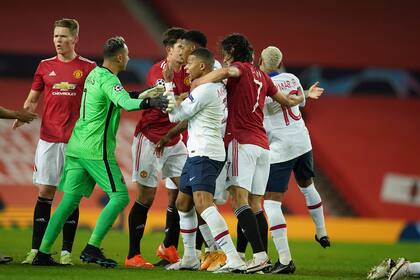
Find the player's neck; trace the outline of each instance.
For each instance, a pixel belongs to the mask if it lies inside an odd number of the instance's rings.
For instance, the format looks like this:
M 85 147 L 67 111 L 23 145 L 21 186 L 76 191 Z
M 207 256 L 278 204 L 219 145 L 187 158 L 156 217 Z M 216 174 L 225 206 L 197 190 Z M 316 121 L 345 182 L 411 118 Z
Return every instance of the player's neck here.
M 109 70 L 115 75 L 116 75 L 121 71 L 119 67 L 119 66 L 114 63 L 112 63 L 112 62 L 105 59 L 102 65 L 103 67 L 108 69 Z
M 63 62 L 67 62 L 71 61 L 76 58 L 77 55 L 75 51 L 72 52 L 64 54 L 57 54 L 58 59 Z

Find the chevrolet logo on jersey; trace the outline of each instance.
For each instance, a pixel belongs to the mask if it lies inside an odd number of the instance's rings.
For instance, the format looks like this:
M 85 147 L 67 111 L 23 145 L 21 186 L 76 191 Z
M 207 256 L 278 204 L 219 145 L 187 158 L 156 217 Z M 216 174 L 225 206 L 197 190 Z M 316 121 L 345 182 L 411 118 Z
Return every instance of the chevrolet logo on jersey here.
M 66 82 L 59 82 L 61 83 L 57 83 L 53 85 L 53 89 L 58 89 L 62 91 L 72 90 L 76 89 L 77 84 L 73 84 Z

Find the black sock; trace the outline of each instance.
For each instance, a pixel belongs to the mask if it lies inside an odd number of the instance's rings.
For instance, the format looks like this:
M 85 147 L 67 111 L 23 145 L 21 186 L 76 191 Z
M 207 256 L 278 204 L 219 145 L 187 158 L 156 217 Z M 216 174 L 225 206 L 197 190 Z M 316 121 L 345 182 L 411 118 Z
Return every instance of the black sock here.
M 177 248 L 178 244 L 180 231 L 179 220 L 179 215 L 177 209 L 174 207 L 168 207 L 167 210 L 166 216 L 165 237 L 163 243 L 166 248 L 173 245 Z
M 51 213 L 52 199 L 38 197 L 35 207 L 34 211 L 33 224 L 32 245 L 32 249 L 39 249 L 42 240 L 50 218 Z
M 129 216 L 129 249 L 128 258 L 131 258 L 141 253 L 140 248 L 140 242 L 143 236 L 144 231 L 148 213 L 149 207 L 146 206 L 136 201 L 135 201 L 131 209 Z
M 244 234 L 251 245 L 254 254 L 264 251 L 264 247 L 261 238 L 256 218 L 248 205 L 244 205 L 235 210 L 235 215 L 237 216 L 240 227 L 244 230 Z
M 196 249 L 201 251 L 202 247 L 204 243 L 204 239 L 200 231 L 201 230 L 197 230 L 196 235 Z
M 261 237 L 264 248 L 267 253 L 268 251 L 268 224 L 263 210 L 255 215 L 258 224 Z
M 63 242 L 62 251 L 66 251 L 71 252 L 73 244 L 75 237 L 77 227 L 79 218 L 79 208 L 76 208 L 75 210 L 69 217 L 66 221 L 63 228 Z
M 237 226 L 237 247 L 236 245 L 238 253 L 245 253 L 248 242 L 248 241 L 246 237 L 243 232 L 242 228 L 240 226 L 238 221 Z

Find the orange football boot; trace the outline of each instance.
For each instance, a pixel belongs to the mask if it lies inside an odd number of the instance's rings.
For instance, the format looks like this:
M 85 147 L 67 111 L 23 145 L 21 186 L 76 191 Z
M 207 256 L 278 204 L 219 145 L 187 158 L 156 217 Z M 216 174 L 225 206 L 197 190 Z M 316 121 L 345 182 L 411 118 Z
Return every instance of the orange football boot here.
M 154 266 L 154 265 L 148 262 L 139 254 L 140 255 L 136 255 L 130 259 L 126 258 L 125 263 L 125 267 L 128 268 L 153 268 Z
M 180 257 L 175 246 L 172 245 L 167 248 L 162 244 L 164 243 L 160 244 L 157 250 L 156 255 L 160 257 L 162 259 L 164 259 L 171 263 L 175 263 L 179 261 L 180 261 Z

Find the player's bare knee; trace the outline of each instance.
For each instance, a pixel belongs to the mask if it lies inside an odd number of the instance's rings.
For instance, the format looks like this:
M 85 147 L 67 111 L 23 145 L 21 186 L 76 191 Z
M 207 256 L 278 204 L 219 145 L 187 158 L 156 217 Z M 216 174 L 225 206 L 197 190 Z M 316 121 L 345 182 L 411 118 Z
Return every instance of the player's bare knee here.
M 180 195 L 176 200 L 175 204 L 177 209 L 178 210 L 182 212 L 189 212 L 192 208 L 193 207 L 192 202 L 192 198 L 187 195 Z
M 230 187 L 229 190 L 229 192 L 231 196 L 231 205 L 234 210 L 235 210 L 244 205 L 249 205 L 248 200 L 248 192 L 245 190 L 238 187 Z
M 213 196 L 209 193 L 200 191 L 193 193 L 194 199 L 194 203 L 198 213 L 201 214 L 204 210 L 213 205 Z
M 311 185 L 312 183 L 313 185 L 313 178 L 306 179 L 296 178 L 297 184 L 298 182 L 299 187 L 304 188 L 305 188 Z
M 153 203 L 156 191 L 156 188 L 148 187 L 137 184 L 138 192 L 137 191 L 136 201 L 140 202 L 142 204 L 150 207 L 152 204 Z
M 279 202 L 281 202 L 283 201 L 284 193 L 282 192 L 266 192 L 264 196 L 264 199 L 267 200 L 271 200 Z
M 249 204 L 253 212 L 253 213 L 257 213 L 261 211 L 262 210 L 261 203 L 261 196 L 259 196 L 251 195 L 249 198 Z
M 52 186 L 42 185 L 38 185 L 39 189 L 39 194 L 38 192 L 39 197 L 47 199 L 53 199 L 56 191 L 56 187 Z

